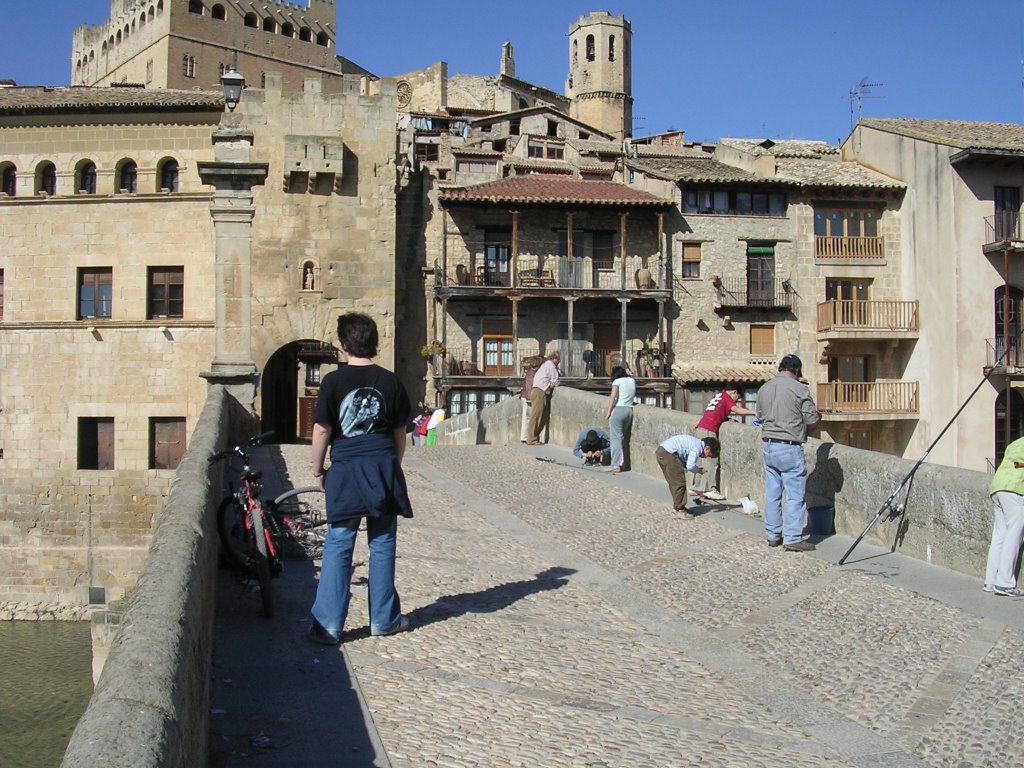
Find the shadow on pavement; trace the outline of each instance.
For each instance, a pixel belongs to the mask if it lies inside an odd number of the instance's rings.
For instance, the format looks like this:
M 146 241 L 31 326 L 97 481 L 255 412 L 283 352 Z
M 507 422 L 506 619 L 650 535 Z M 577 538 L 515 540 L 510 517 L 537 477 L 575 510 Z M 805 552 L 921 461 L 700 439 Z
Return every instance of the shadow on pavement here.
M 491 613 L 499 611 L 530 595 L 545 591 L 558 589 L 568 584 L 568 577 L 577 572 L 574 568 L 552 567 L 538 573 L 531 579 L 502 584 L 479 591 L 442 596 L 429 605 L 415 609 L 408 614 L 413 629 L 469 613 Z
M 343 765 L 358 768 L 389 765 L 363 709 L 355 681 L 340 649 L 314 645 L 305 638 L 309 609 L 315 592 L 314 563 L 303 560 L 287 560 L 281 577 L 274 581 L 275 616 L 271 621 L 261 616 L 259 588 L 239 582 L 235 571 L 223 569 L 218 572 L 217 596 L 210 692 L 209 767 L 216 768 L 259 765 L 312 768 Z

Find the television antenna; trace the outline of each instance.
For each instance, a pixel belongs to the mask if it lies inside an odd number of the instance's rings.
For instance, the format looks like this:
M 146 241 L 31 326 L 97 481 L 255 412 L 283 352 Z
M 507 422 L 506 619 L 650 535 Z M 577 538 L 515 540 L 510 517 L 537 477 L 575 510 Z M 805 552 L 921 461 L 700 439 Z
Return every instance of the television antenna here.
M 881 83 L 871 83 L 867 82 L 868 78 L 864 76 L 857 85 L 850 89 L 847 99 L 850 103 L 850 123 L 851 131 L 860 120 L 862 111 L 862 100 L 872 98 L 884 98 L 882 97 L 873 95 L 872 88 L 885 86 Z M 854 104 L 856 104 L 856 121 L 854 114 Z

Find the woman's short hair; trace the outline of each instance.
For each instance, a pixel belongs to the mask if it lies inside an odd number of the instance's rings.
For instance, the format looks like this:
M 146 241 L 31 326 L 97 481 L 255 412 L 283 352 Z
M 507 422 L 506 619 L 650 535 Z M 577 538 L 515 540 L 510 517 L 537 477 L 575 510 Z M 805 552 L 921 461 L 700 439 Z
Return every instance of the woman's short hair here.
M 610 377 L 613 381 L 617 379 L 627 377 L 629 374 L 623 366 L 616 366 L 612 369 Z
M 378 354 L 379 335 L 375 321 L 367 315 L 360 313 L 346 313 L 339 316 L 337 324 L 337 332 L 340 345 L 345 353 L 357 357 L 372 358 Z

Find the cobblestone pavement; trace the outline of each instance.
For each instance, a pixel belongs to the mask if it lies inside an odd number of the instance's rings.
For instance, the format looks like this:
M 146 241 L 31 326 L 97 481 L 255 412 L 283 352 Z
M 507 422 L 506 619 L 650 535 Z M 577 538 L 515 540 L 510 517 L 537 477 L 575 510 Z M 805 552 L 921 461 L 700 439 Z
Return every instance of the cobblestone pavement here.
M 767 548 L 757 529 L 731 524 L 732 511 L 673 520 L 666 488 L 638 491 L 632 475 L 612 476 L 577 465 L 565 449 L 542 449 L 560 461 L 539 463 L 537 449 L 489 446 L 411 448 L 405 462 L 416 518 L 399 522 L 398 588 L 413 631 L 383 639 L 366 636 L 365 541 L 360 543 L 348 637 L 342 647 L 386 755 L 372 764 L 397 767 L 530 766 L 581 768 L 692 766 L 767 767 L 842 766 L 890 768 L 1024 765 L 1024 691 L 1019 666 L 1024 644 L 1018 624 L 951 606 L 850 567 L 841 568 L 817 557 Z M 280 447 L 293 476 L 307 475 L 308 447 Z M 1024 602 L 984 595 L 977 583 L 977 601 L 1001 600 L 1000 611 L 1024 613 Z

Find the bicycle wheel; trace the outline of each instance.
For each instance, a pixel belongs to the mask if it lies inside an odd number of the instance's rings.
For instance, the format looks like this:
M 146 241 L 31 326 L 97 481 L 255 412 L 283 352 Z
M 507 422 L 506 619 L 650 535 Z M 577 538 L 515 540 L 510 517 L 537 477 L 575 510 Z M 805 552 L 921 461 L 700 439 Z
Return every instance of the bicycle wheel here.
M 274 516 L 288 536 L 289 556 L 312 559 L 319 558 L 322 554 L 323 544 L 326 534 L 326 515 L 325 496 L 318 486 L 305 486 L 291 489 L 280 495 L 268 504 Z
M 263 521 L 263 506 L 255 505 L 251 513 L 251 531 L 253 538 L 254 550 L 251 554 L 260 590 L 261 602 L 264 614 L 268 619 L 273 617 L 272 583 L 267 542 Z
M 247 567 L 249 563 L 249 548 L 245 538 L 244 510 L 234 496 L 228 496 L 221 503 L 217 512 L 217 523 L 222 555 L 229 566 L 237 569 Z

